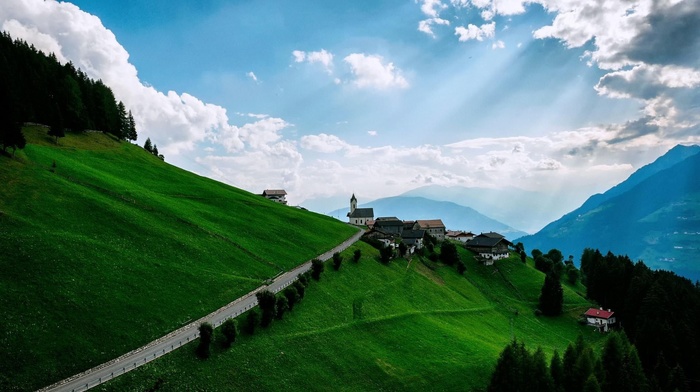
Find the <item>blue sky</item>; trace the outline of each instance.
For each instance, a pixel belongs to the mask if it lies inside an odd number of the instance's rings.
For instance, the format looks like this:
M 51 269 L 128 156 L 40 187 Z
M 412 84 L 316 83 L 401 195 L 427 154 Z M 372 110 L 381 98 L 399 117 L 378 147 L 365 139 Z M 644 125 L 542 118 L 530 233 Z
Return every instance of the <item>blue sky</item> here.
M 0 5 L 1 28 L 85 69 L 91 77 L 103 79 L 135 114 L 141 143 L 149 136 L 173 164 L 254 192 L 267 188 L 286 188 L 293 204 L 301 203 L 322 212 L 341 206 L 352 192 L 365 201 L 428 185 L 500 188 L 514 187 L 538 192 L 552 204 L 552 215 L 524 230 L 532 230 L 574 208 L 593 193 L 605 191 L 676 144 L 698 142 L 700 67 L 698 56 L 687 56 L 700 50 L 700 5 L 690 1 L 585 2 L 569 0 L 539 0 L 529 4 L 516 0 L 429 0 L 333 2 L 311 1 L 118 1 L 75 0 L 70 3 L 35 0 L 10 0 Z

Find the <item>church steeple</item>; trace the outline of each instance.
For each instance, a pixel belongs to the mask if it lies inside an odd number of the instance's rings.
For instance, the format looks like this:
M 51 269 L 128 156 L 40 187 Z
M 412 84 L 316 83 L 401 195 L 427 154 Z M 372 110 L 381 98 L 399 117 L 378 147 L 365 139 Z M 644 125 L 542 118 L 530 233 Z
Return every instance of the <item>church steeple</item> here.
M 357 207 L 357 200 L 353 192 L 351 199 L 350 200 L 350 214 L 352 214 L 355 210 Z

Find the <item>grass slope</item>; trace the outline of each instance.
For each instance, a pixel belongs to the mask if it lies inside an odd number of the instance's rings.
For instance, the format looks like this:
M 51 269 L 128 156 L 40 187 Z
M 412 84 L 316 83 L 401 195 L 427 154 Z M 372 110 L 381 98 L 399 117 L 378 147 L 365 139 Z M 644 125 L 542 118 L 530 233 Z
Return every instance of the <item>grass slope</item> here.
M 212 311 L 259 286 L 262 282 L 335 246 L 353 234 L 356 230 L 331 218 L 270 202 L 256 195 L 189 173 L 159 160 L 136 145 L 117 142 L 102 134 L 67 135 L 57 147 L 40 126 L 24 130 L 30 144 L 14 158 L 0 156 L 0 302 L 0 351 L 6 354 L 0 358 L 0 390 L 33 390 L 116 357 Z
M 223 350 L 215 342 L 212 356 L 204 362 L 195 358 L 193 344 L 96 388 L 103 391 L 138 391 L 158 387 L 160 391 L 227 390 L 272 391 L 276 390 L 345 391 L 370 390 L 478 390 L 486 387 L 500 351 L 514 337 L 524 341 L 531 350 L 540 345 L 550 354 L 557 348 L 560 352 L 581 333 L 593 344 L 599 346 L 601 335 L 577 323 L 577 318 L 590 304 L 575 292 L 582 286 L 564 287 L 566 313 L 555 318 L 533 316 L 544 275 L 515 257 L 495 262 L 495 266 L 480 266 L 466 250 L 459 250 L 468 267 L 465 277 L 458 275 L 453 268 L 418 259 L 393 261 L 387 266 L 379 263 L 376 250 L 363 243 L 358 243 L 344 252 L 345 260 L 339 272 L 328 268 L 319 282 L 312 282 L 303 301 L 281 320 L 252 336 L 243 335 L 231 349 Z M 363 257 L 357 265 L 350 261 L 354 249 L 361 249 Z

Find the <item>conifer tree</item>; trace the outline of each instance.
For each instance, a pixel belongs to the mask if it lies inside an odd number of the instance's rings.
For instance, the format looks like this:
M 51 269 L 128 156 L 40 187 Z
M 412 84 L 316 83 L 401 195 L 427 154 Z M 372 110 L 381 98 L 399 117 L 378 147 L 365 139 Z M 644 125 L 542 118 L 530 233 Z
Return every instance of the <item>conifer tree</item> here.
M 563 289 L 557 275 L 552 273 L 548 273 L 545 278 L 545 280 L 541 290 L 541 294 L 539 298 L 539 308 L 545 316 L 556 316 L 562 313 L 563 299 Z
M 131 112 L 132 111 L 129 111 L 128 116 L 128 130 L 127 139 L 131 141 L 136 141 L 138 137 L 136 128 L 135 121 Z
M 153 146 L 151 141 L 150 138 L 147 138 L 144 144 L 144 149 L 147 151 L 151 153 L 153 153 Z
M 552 358 L 550 362 L 550 374 L 552 378 L 553 384 L 553 390 L 557 392 L 564 392 L 564 370 L 560 355 L 557 349 L 553 354 Z

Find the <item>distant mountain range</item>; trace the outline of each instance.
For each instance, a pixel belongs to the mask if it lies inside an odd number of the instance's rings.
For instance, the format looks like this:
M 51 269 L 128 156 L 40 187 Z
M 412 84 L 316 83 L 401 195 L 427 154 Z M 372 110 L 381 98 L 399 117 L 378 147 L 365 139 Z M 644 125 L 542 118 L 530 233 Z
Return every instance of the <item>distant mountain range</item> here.
M 548 225 L 536 234 L 523 237 L 516 240 L 523 242 L 527 251 L 537 248 L 545 252 L 552 248 L 560 249 L 565 255 L 572 254 L 577 261 L 585 247 L 597 248 L 602 252 L 612 251 L 617 254 L 626 254 L 635 261 L 641 259 L 650 267 L 667 269 L 692 279 L 700 279 L 700 146 L 676 146 L 654 162 L 639 169 L 626 180 L 604 193 L 592 196 L 580 207 Z
M 561 217 L 571 209 L 572 205 L 570 199 L 560 197 L 553 200 L 551 195 L 543 192 L 529 191 L 512 187 L 501 189 L 478 188 L 472 187 L 431 185 L 414 189 L 404 193 L 400 196 L 422 197 L 439 201 L 449 201 L 464 206 L 470 207 L 494 219 L 530 233 L 536 232 L 552 221 Z M 543 200 L 548 200 L 544 204 Z
M 445 201 L 438 201 L 420 197 L 395 196 L 395 197 L 382 198 L 359 206 L 360 207 L 370 207 L 374 208 L 375 217 L 388 216 L 394 216 L 404 220 L 431 219 L 440 218 L 449 230 L 467 230 L 477 234 L 490 231 L 498 232 L 510 239 L 516 238 L 528 234 L 522 231 L 484 215 L 472 208 Z M 344 220 L 349 207 L 330 212 L 328 215 Z

